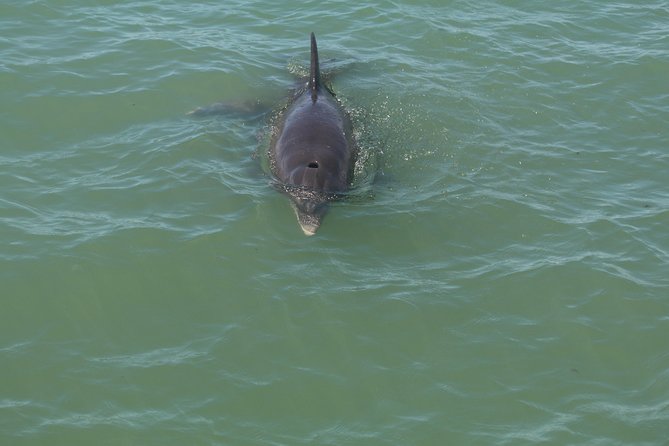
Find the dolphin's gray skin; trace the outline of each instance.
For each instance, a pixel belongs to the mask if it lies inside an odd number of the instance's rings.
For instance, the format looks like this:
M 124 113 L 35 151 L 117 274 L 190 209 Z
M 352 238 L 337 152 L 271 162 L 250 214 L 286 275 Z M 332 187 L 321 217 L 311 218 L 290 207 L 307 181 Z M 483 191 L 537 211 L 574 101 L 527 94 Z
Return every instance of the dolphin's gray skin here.
M 271 170 L 279 183 L 279 188 L 289 196 L 297 215 L 298 222 L 306 235 L 313 235 L 319 227 L 328 207 L 328 203 L 347 191 L 351 182 L 355 157 L 355 147 L 350 119 L 334 97 L 333 93 L 321 83 L 317 47 L 315 35 L 311 32 L 311 58 L 310 77 L 306 88 L 298 92 L 284 113 L 277 131 L 271 140 L 269 152 Z

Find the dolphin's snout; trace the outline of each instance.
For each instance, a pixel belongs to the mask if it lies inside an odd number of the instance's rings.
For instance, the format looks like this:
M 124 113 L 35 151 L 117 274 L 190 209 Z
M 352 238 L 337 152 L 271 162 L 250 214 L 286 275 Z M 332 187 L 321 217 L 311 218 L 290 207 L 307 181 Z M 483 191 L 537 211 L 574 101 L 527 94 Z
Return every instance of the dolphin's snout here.
M 301 229 L 306 236 L 314 236 L 318 228 L 318 226 L 314 226 L 304 225 L 300 222 L 299 221 Z
M 309 236 L 314 235 L 320 226 L 323 218 L 328 209 L 327 202 L 315 201 L 307 199 L 301 199 L 297 197 L 292 197 L 294 201 L 292 201 L 293 207 L 295 211 L 298 222 L 304 234 Z

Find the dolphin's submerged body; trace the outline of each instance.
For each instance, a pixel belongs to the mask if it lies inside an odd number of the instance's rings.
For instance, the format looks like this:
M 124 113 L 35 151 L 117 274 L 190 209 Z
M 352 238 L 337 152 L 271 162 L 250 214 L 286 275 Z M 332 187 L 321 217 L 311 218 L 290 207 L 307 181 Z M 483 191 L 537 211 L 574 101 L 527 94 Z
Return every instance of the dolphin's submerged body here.
M 311 64 L 309 81 L 305 88 L 298 92 L 283 114 L 277 130 L 271 140 L 269 151 L 270 167 L 278 183 L 278 188 L 289 196 L 297 215 L 298 222 L 306 235 L 313 235 L 319 227 L 330 202 L 342 196 L 348 189 L 351 183 L 355 158 L 355 149 L 350 118 L 335 98 L 332 92 L 321 82 L 317 46 L 315 36 L 311 32 Z

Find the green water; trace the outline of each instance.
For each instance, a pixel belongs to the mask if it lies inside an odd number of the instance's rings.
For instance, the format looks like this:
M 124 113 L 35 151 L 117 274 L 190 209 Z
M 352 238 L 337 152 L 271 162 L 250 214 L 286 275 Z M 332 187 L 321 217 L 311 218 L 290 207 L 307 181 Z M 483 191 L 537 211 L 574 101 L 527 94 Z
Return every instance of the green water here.
M 0 13 L 0 445 L 669 445 L 669 87 L 668 2 L 455 1 L 302 2 L 2 1 Z M 279 108 L 308 61 L 308 32 L 316 31 L 324 70 L 334 73 L 331 86 L 353 117 L 363 156 L 355 197 L 332 207 L 316 237 L 304 237 L 285 196 L 275 191 L 261 165 L 271 122 L 242 116 L 187 116 L 186 111 L 218 101 L 237 103 L 258 101 Z

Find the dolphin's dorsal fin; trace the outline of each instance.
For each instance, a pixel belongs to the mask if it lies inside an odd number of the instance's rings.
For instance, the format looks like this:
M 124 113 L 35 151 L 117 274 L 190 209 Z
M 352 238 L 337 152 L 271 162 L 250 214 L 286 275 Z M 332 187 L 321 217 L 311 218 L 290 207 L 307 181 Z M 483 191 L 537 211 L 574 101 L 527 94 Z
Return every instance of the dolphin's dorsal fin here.
M 312 31 L 311 36 L 311 56 L 310 75 L 309 84 L 308 86 L 312 96 L 312 100 L 315 102 L 317 99 L 318 90 L 321 82 L 320 78 L 320 74 L 318 54 L 317 45 L 315 35 Z

